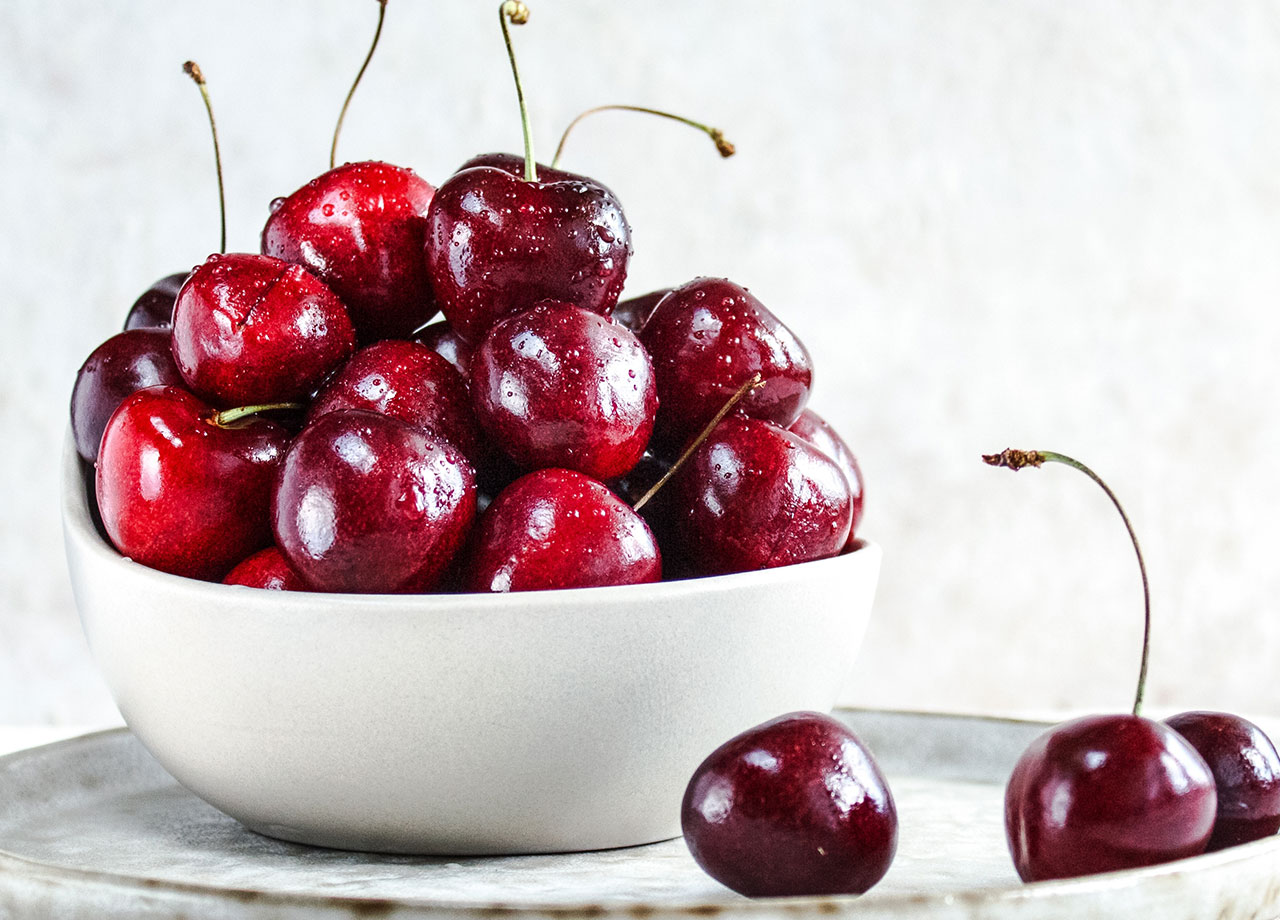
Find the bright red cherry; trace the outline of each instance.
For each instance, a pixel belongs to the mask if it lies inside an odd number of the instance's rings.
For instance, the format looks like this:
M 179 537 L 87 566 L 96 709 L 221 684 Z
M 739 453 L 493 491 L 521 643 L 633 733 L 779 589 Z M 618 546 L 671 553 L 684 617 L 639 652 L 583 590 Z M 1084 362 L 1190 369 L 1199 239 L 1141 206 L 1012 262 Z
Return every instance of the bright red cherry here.
M 724 279 L 700 278 L 672 291 L 658 303 L 639 335 L 653 362 L 660 406 L 654 437 L 668 448 L 679 448 L 712 417 L 728 396 L 745 380 L 759 372 L 764 384 L 748 395 L 737 408 L 741 414 L 769 421 L 785 428 L 796 422 L 808 399 L 812 378 L 811 358 L 802 343 L 761 302 L 741 286 Z
M 1275 835 L 1280 829 L 1280 755 L 1265 732 L 1255 724 L 1239 716 L 1223 712 L 1191 711 L 1164 720 L 1204 758 L 1212 774 L 1217 792 L 1217 810 L 1213 831 L 1206 849 L 1213 851 Z
M 407 593 L 434 589 L 466 537 L 475 514 L 476 492 L 472 468 L 460 452 L 447 441 L 422 428 L 390 416 L 356 409 L 339 409 L 320 416 L 299 434 L 282 461 L 273 501 L 272 518 L 276 543 L 290 565 L 311 588 L 322 591 L 368 593 Z
M 223 584 L 244 586 L 270 590 L 295 591 L 306 591 L 306 585 L 298 575 L 291 569 L 278 548 L 271 546 L 250 556 L 238 564 L 223 580 Z
M 695 860 L 712 878 L 749 897 L 864 894 L 887 873 L 896 851 L 898 822 L 893 797 L 870 752 L 849 729 L 832 717 L 810 711 L 781 716 L 740 734 L 717 749 L 695 770 L 683 798 L 681 817 L 685 840 Z
M 598 479 L 616 478 L 631 469 L 642 456 L 652 430 L 657 404 L 652 368 L 648 357 L 633 333 L 592 312 L 563 302 L 546 301 L 495 326 L 471 355 L 471 394 L 482 429 L 522 468 L 561 467 L 574 469 Z
M 464 590 L 481 592 L 508 592 L 658 582 L 661 578 L 661 556 L 652 534 L 642 518 L 600 482 L 568 469 L 542 469 L 520 478 L 503 490 L 480 519 L 465 565 L 460 569 Z
M 258 419 L 222 422 L 223 415 L 182 388 L 164 386 L 142 389 L 123 400 L 104 431 L 96 471 L 96 488 L 101 519 L 113 545 L 124 555 L 152 568 L 199 579 L 221 579 L 236 563 L 270 542 L 269 510 L 276 469 L 289 439 L 287 431 L 269 420 Z
M 864 506 L 864 482 L 861 470 L 852 451 L 834 428 L 815 412 L 806 408 L 788 430 L 797 435 L 833 459 L 842 470 L 850 487 L 853 503 L 853 520 L 847 545 L 851 550 L 857 541 L 857 531 L 862 518 Z
M 100 441 L 108 420 L 125 397 L 143 388 L 162 385 L 181 386 L 183 382 L 171 354 L 169 332 L 163 329 L 138 328 L 114 335 L 92 352 L 78 372 L 71 399 L 70 414 L 72 430 L 79 455 L 90 464 L 97 458 Z
M 189 273 L 183 272 L 169 275 L 158 280 L 136 300 L 126 317 L 124 330 L 147 328 L 170 328 L 173 309 L 177 294 Z
M 195 269 L 181 289 L 173 313 L 172 346 L 174 359 L 185 381 L 196 393 L 220 406 L 292 401 L 308 398 L 323 379 L 355 351 L 355 336 L 346 309 L 331 290 L 299 266 L 270 257 L 252 254 L 214 255 Z
M 276 201 L 262 233 L 262 253 L 302 265 L 329 286 L 347 307 L 361 341 L 370 342 L 385 338 L 407 338 L 437 312 L 422 255 L 428 209 L 436 189 L 409 169 L 380 162 L 361 162 L 342 165 L 321 175 L 286 198 Z

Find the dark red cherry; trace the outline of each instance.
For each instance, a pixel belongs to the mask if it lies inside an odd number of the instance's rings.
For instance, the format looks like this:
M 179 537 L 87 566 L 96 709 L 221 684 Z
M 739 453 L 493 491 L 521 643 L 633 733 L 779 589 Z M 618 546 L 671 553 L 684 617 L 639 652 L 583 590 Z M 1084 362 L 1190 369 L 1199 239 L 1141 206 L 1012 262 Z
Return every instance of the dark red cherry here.
M 173 309 L 177 294 L 189 273 L 183 272 L 165 276 L 157 281 L 135 301 L 126 318 L 124 330 L 147 328 L 170 328 Z
M 313 401 L 308 416 L 309 422 L 337 409 L 363 409 L 394 417 L 429 430 L 453 444 L 478 469 L 491 451 L 482 443 L 467 387 L 457 370 L 443 357 L 420 343 L 400 340 L 385 340 L 365 347 L 358 352 L 326 382 Z
M 746 396 L 738 406 L 739 413 L 787 427 L 796 421 L 807 402 L 812 379 L 811 358 L 802 343 L 760 301 L 739 285 L 724 279 L 700 278 L 674 290 L 661 300 L 641 331 L 641 340 L 653 360 L 660 404 L 654 439 L 669 448 L 680 448 L 712 418 L 737 387 L 758 372 L 764 384 Z
M 425 251 L 426 264 L 440 308 L 455 331 L 465 340 L 476 344 L 500 320 L 529 308 L 543 299 L 562 300 L 607 317 L 615 305 L 624 282 L 631 250 L 630 230 L 618 201 L 607 188 L 585 177 L 555 178 L 529 182 L 501 168 L 481 166 L 461 171 L 442 184 L 430 206 Z
M 1024 882 L 1066 878 L 1156 864 L 1204 853 L 1214 822 L 1216 795 L 1212 776 L 1203 758 L 1176 732 L 1159 722 L 1128 714 L 1092 716 L 1065 723 L 1046 732 L 1026 750 L 1015 767 L 1006 790 L 1005 817 L 1007 838 L 1016 870 Z
M 237 562 L 270 543 L 269 506 L 276 469 L 288 441 L 288 432 L 271 421 L 257 418 L 220 426 L 213 408 L 181 388 L 164 386 L 140 390 L 123 400 L 104 431 L 96 471 L 96 488 L 101 519 L 112 543 L 124 555 L 152 568 L 199 579 L 221 579 Z
M 832 717 L 811 711 L 783 715 L 738 735 L 714 751 L 695 771 L 684 794 L 681 812 L 683 835 L 695 860 L 712 878 L 749 897 L 857 894 L 867 891 L 885 875 L 896 852 L 898 820 L 892 795 L 871 754 L 851 731 Z
M 325 591 L 367 593 L 403 593 L 429 590 L 436 585 L 465 540 L 475 514 L 475 487 L 472 467 L 452 444 L 424 429 L 387 415 L 345 408 L 321 416 L 299 434 L 282 461 L 273 502 L 272 517 L 276 542 L 290 565 L 312 589 Z
M 661 559 L 655 540 L 644 520 L 600 482 L 568 469 L 541 469 L 516 480 L 498 495 L 480 520 L 461 576 L 465 590 L 481 592 L 508 592 L 657 582 L 661 579 Z
M 456 170 L 455 174 L 476 167 L 490 167 L 499 169 L 523 179 L 526 159 L 520 155 L 505 153 L 488 153 L 474 156 L 467 160 Z M 582 179 L 579 175 L 550 167 L 538 163 L 536 171 L 540 182 L 555 182 Z
M 439 321 L 430 324 L 417 332 L 414 339 L 444 357 L 459 371 L 465 381 L 469 386 L 472 346 L 464 340 L 444 321 Z
M 853 520 L 846 548 L 852 549 L 857 540 L 856 534 L 863 514 L 864 502 L 864 480 L 856 459 L 845 441 L 822 417 L 807 407 L 788 430 L 805 440 L 833 459 L 843 472 L 850 487 L 853 503 Z
M 139 328 L 126 331 L 113 336 L 93 351 L 78 371 L 71 398 L 70 419 L 78 453 L 85 460 L 91 463 L 97 458 L 100 441 L 108 420 L 125 397 L 143 388 L 160 385 L 181 386 L 183 382 L 171 354 L 168 330 Z
M 349 163 L 326 172 L 286 198 L 277 200 L 262 233 L 262 253 L 304 266 L 331 288 L 348 308 L 361 341 L 370 342 L 384 338 L 406 338 L 436 313 L 436 306 L 422 258 L 427 211 L 436 189 L 409 169 L 380 162 Z
M 612 314 L 613 320 L 638 334 L 655 310 L 658 304 L 672 289 L 664 288 L 646 294 L 620 301 Z
M 852 520 L 852 499 L 844 476 L 834 460 L 797 436 L 776 425 L 756 419 L 730 417 L 721 422 L 691 456 L 666 487 L 675 492 L 671 499 L 676 552 L 697 574 L 712 575 L 782 566 L 837 555 L 846 544 Z
M 652 430 L 657 403 L 652 367 L 647 355 L 634 334 L 591 311 L 560 302 L 546 301 L 495 326 L 472 354 L 471 394 L 482 429 L 519 465 L 526 469 L 557 467 L 574 469 L 598 479 L 616 478 L 631 469 L 642 455 Z
M 1217 813 L 1207 850 L 1213 851 L 1275 835 L 1280 829 L 1280 757 L 1268 736 L 1255 724 L 1239 716 L 1223 712 L 1191 711 L 1164 720 L 1205 759 L 1213 776 L 1217 793 Z
M 224 584 L 246 586 L 269 590 L 298 591 L 306 591 L 306 585 L 298 575 L 291 569 L 278 548 L 271 546 L 250 556 L 238 564 L 223 580 Z
M 323 379 L 355 351 L 355 336 L 346 309 L 331 290 L 299 266 L 270 257 L 253 254 L 214 255 L 194 270 L 180 291 L 174 309 L 172 336 L 173 357 L 190 389 L 220 407 L 302 400 L 310 396 Z

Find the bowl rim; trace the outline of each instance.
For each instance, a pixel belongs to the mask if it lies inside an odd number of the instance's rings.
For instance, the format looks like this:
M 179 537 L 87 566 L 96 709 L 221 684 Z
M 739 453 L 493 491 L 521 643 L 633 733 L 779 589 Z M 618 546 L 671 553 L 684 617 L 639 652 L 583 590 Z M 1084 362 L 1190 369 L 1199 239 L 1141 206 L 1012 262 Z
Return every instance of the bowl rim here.
M 876 542 L 860 538 L 855 548 L 832 557 L 766 569 L 653 583 L 499 593 L 430 593 L 374 594 L 304 591 L 272 591 L 196 579 L 152 569 L 120 553 L 98 530 L 92 517 L 84 467 L 68 425 L 63 448 L 61 511 L 66 540 L 99 562 L 167 588 L 242 600 L 269 601 L 273 607 L 301 605 L 313 610 L 317 603 L 338 604 L 347 610 L 354 606 L 431 608 L 478 607 L 490 612 L 525 609 L 532 605 L 565 607 L 586 604 L 594 605 L 624 598 L 631 600 L 677 601 L 729 590 L 746 591 L 789 583 L 820 572 L 868 567 L 878 570 L 883 551 Z

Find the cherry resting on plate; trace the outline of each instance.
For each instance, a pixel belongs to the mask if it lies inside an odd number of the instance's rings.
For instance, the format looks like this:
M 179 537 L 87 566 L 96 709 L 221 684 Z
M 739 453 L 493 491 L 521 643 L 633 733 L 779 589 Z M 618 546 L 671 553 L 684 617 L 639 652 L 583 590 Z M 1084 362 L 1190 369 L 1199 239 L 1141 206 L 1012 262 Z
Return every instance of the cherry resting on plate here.
M 836 719 L 812 711 L 783 715 L 740 734 L 717 749 L 694 772 L 684 796 L 680 818 L 685 840 L 697 863 L 716 880 L 742 894 L 753 897 L 865 893 L 885 875 L 896 853 L 898 820 L 892 795 L 872 756 L 853 733 Z
M 431 432 L 393 417 L 357 409 L 339 409 L 321 416 L 301 431 L 282 460 L 271 512 L 276 542 L 289 564 L 311 588 L 322 591 L 368 593 L 410 593 L 433 589 L 465 539 L 475 514 L 476 492 L 472 468 L 457 448 Z
M 1035 740 L 1017 762 L 1005 791 L 1006 836 L 1016 870 L 1024 882 L 1066 878 L 1146 866 L 1204 853 L 1213 827 L 1217 798 L 1213 777 L 1206 762 L 1186 740 L 1166 725 L 1140 717 L 1150 647 L 1150 600 L 1145 567 L 1134 531 L 1116 496 L 1092 470 L 1072 458 L 1054 452 L 1009 450 L 982 458 L 989 464 L 1017 470 L 1051 461 L 1068 465 L 1086 474 L 1101 487 L 1121 515 L 1132 541 L 1142 577 L 1145 609 L 1142 661 L 1132 714 L 1089 716 L 1054 727 Z
M 175 362 L 192 391 L 221 406 L 306 399 L 332 370 L 355 353 L 355 337 L 347 311 L 331 290 L 298 265 L 255 254 L 216 254 L 194 269 L 178 295 L 173 314 L 172 346 Z
M 102 520 L 111 542 L 124 555 L 146 566 L 198 579 L 221 579 L 237 562 L 270 543 L 269 508 L 276 469 L 290 437 L 284 428 L 266 419 L 240 419 L 236 410 L 220 413 L 183 389 L 166 386 L 141 389 L 125 399 L 110 419 L 103 436 L 96 471 L 97 498 Z
M 78 371 L 71 399 L 70 419 L 77 450 L 82 459 L 91 463 L 96 459 L 103 432 L 110 417 L 125 397 L 143 388 L 162 385 L 181 386 L 183 382 L 171 355 L 170 336 L 167 330 L 138 328 L 114 335 L 92 352 Z
M 746 289 L 725 279 L 699 278 L 672 291 L 660 301 L 639 335 L 653 362 L 660 404 L 654 440 L 670 448 L 679 448 L 701 428 L 742 381 L 759 372 L 765 383 L 740 403 L 739 413 L 787 428 L 797 421 L 808 399 L 812 378 L 811 358 L 801 341 Z
M 238 564 L 223 580 L 224 584 L 244 586 L 272 590 L 306 591 L 306 585 L 298 575 L 291 569 L 278 548 L 271 546 L 250 556 Z
M 559 467 L 574 469 L 598 479 L 616 478 L 630 470 L 642 456 L 652 430 L 657 403 L 652 368 L 647 354 L 633 334 L 602 316 L 566 303 L 547 301 L 497 324 L 471 355 L 471 396 L 482 428 L 521 468 Z
M 835 461 L 845 475 L 852 496 L 853 519 L 846 548 L 852 549 L 857 541 L 856 534 L 863 514 L 864 502 L 864 482 L 860 468 L 851 450 L 834 428 L 815 412 L 806 408 L 788 430 L 814 446 Z
M 1280 757 L 1268 736 L 1255 724 L 1239 716 L 1220 712 L 1195 711 L 1182 713 L 1164 721 L 1184 738 L 1206 761 L 1214 778 L 1217 794 L 1217 810 L 1213 831 L 1206 849 L 1213 851 L 1271 836 L 1280 831 Z
M 124 331 L 146 328 L 159 328 L 168 329 L 171 325 L 172 313 L 177 294 L 189 273 L 183 272 L 169 275 L 158 280 L 135 301 L 127 315 L 124 327 Z
M 601 483 L 578 472 L 564 469 L 541 469 L 520 478 L 503 490 L 481 517 L 460 575 L 466 591 L 503 592 L 647 583 L 661 580 L 661 556 L 652 534 L 642 518 Z

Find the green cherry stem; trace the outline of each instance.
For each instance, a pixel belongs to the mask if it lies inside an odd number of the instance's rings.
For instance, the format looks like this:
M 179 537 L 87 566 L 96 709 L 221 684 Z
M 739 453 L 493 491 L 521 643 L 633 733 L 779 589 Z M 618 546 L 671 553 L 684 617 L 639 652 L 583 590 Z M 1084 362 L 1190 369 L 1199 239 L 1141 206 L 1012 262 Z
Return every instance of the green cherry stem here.
M 346 113 L 353 97 L 377 48 L 382 30 L 386 12 L 387 0 L 377 0 L 379 7 L 379 12 L 376 29 L 368 52 L 348 92 L 341 108 L 332 139 L 329 161 L 329 167 L 332 171 L 336 164 L 336 152 L 339 136 L 342 129 Z
M 293 402 L 279 402 L 238 407 L 216 411 L 209 420 L 216 426 L 225 428 L 232 427 L 247 418 L 264 412 L 286 410 L 299 410 L 305 408 L 305 404 Z
M 1144 627 L 1141 664 L 1132 712 L 1135 716 L 1139 715 L 1144 698 L 1147 677 L 1150 645 L 1151 617 L 1150 597 L 1147 573 L 1137 537 L 1129 519 L 1115 494 L 1100 477 L 1084 464 L 1070 457 L 1055 452 L 1019 450 L 1010 448 L 996 455 L 983 455 L 983 461 L 992 466 L 1003 467 L 1016 471 L 1025 467 L 1039 467 L 1046 462 L 1055 462 L 1074 468 L 1091 478 L 1105 493 L 1121 516 L 1133 545 L 1141 575 L 1144 598 Z
M 676 474 L 689 458 L 740 400 L 744 398 L 747 394 L 763 385 L 761 374 L 757 372 L 736 390 L 716 414 L 685 449 L 676 461 L 657 482 L 638 499 L 632 507 L 637 512 Z
M 525 166 L 524 179 L 531 182 L 537 181 L 536 162 L 534 156 L 531 129 L 521 81 L 508 27 L 508 19 L 512 25 L 523 25 L 528 21 L 530 12 L 526 4 L 518 0 L 505 0 L 500 6 L 499 18 L 514 80 L 520 109 L 525 153 Z
M 603 105 L 583 111 L 569 123 L 562 135 L 551 164 L 553 168 L 559 163 L 567 138 L 575 126 L 586 117 L 599 112 L 613 110 L 635 112 L 653 115 L 672 120 L 702 131 L 712 139 L 720 155 L 725 158 L 732 156 L 736 151 L 735 146 L 727 140 L 721 130 L 682 116 L 651 108 L 631 105 Z
M 218 187 L 221 224 L 220 247 L 219 251 L 225 254 L 227 246 L 227 230 L 226 207 L 222 163 L 215 119 L 205 78 L 199 65 L 192 61 L 186 61 L 183 66 L 183 70 L 197 85 L 202 96 L 207 113 L 213 139 Z

